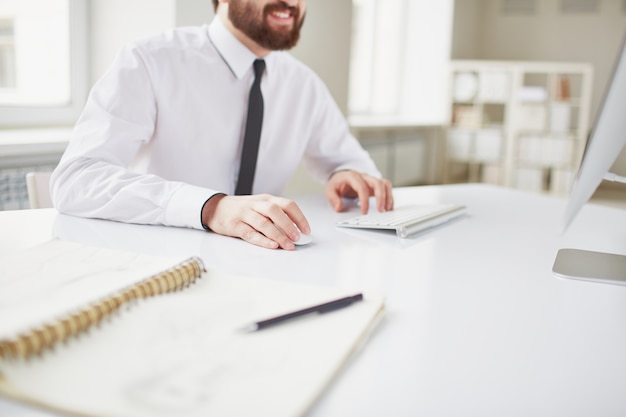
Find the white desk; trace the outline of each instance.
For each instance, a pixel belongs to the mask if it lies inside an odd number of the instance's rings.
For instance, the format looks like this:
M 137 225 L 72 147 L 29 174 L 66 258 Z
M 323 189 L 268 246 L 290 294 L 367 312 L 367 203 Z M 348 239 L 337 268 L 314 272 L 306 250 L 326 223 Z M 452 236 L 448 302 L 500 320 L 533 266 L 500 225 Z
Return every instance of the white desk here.
M 552 275 L 551 268 L 557 249 L 566 246 L 626 253 L 626 210 L 587 205 L 565 235 L 559 235 L 564 200 L 484 185 L 458 185 L 396 189 L 396 202 L 456 202 L 468 205 L 467 218 L 406 240 L 378 232 L 344 230 L 334 227 L 335 220 L 356 214 L 356 207 L 349 213 L 334 213 L 321 196 L 297 199 L 311 223 L 315 242 L 292 252 L 263 250 L 239 240 L 195 230 L 132 225 L 57 215 L 53 210 L 0 212 L 0 253 L 56 237 L 152 254 L 199 254 L 209 267 L 250 275 L 383 292 L 387 298 L 387 315 L 366 346 L 342 372 L 309 414 L 316 417 L 379 416 L 512 416 L 626 417 L 626 287 L 562 279 Z M 7 403 L 0 403 L 0 416 L 13 410 Z

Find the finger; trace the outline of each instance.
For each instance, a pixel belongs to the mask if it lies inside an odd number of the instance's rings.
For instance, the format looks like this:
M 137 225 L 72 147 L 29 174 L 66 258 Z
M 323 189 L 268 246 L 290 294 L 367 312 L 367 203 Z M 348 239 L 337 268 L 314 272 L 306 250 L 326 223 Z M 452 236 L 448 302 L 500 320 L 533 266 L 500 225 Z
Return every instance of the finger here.
M 371 192 L 369 184 L 366 181 L 363 175 L 359 174 L 350 177 L 350 185 L 356 193 L 361 206 L 361 210 L 364 215 L 369 211 L 369 197 L 371 196 Z
M 384 185 L 382 181 L 377 178 L 372 177 L 368 177 L 367 180 L 370 185 L 370 187 L 373 191 L 376 203 L 376 207 L 378 212 L 384 212 L 386 205 L 386 190 Z
M 393 210 L 394 208 L 394 202 L 393 189 L 391 181 L 384 179 L 385 187 L 387 191 L 386 208 L 386 210 Z
M 358 198 L 361 207 L 361 211 L 366 214 L 369 209 L 369 199 L 371 192 L 370 186 L 366 181 L 363 174 L 353 171 L 340 171 L 332 176 L 325 191 L 326 197 L 331 204 L 337 211 L 341 211 L 343 207 L 342 197 Z
M 242 223 L 236 236 L 247 242 L 252 244 L 258 246 L 270 249 L 279 249 L 279 243 L 267 237 L 247 224 Z
M 350 177 L 356 173 L 346 170 L 340 170 L 331 175 L 326 185 L 324 192 L 326 199 L 336 212 L 340 212 L 344 210 L 344 197 L 354 198 L 357 196 L 350 184 Z
M 266 238 L 274 242 L 280 247 L 287 250 L 292 250 L 295 248 L 293 241 L 299 240 L 299 234 L 293 224 L 278 205 L 267 202 L 263 202 L 255 207 L 255 210 L 250 211 L 244 221 L 253 229 L 259 232 Z M 252 232 L 251 238 L 259 239 Z M 285 228 L 289 231 L 284 232 Z
M 301 233 L 310 234 L 310 226 L 304 215 L 296 203 L 291 200 L 278 197 L 268 196 L 267 200 L 255 207 L 267 220 L 273 224 L 275 230 L 268 228 L 263 230 L 266 235 L 271 238 L 278 241 L 282 248 L 287 242 L 291 243 L 300 240 Z
M 393 201 L 390 183 L 387 179 L 381 179 L 373 177 L 368 178 L 371 188 L 373 189 L 378 211 L 383 212 L 389 210 L 389 206 L 393 206 L 392 200 Z
M 333 209 L 337 212 L 341 212 L 343 209 L 343 202 L 342 198 L 337 190 L 334 187 L 330 186 L 325 189 L 325 196 L 327 200 Z
M 297 228 L 296 232 L 298 232 L 295 241 L 299 239 L 299 232 L 306 234 L 311 234 L 311 228 L 309 223 L 306 217 L 298 205 L 293 201 L 288 199 L 276 197 L 277 203 L 282 209 L 289 219 L 291 223 L 291 225 L 295 225 Z M 291 228 L 286 229 L 288 236 L 291 236 Z M 278 224 L 282 229 L 283 225 Z

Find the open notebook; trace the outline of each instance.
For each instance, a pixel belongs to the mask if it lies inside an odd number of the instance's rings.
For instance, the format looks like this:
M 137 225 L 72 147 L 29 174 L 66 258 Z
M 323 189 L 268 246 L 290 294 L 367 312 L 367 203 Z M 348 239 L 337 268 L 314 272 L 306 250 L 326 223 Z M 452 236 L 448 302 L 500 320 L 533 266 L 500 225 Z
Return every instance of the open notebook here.
M 240 276 L 209 270 L 189 288 L 147 299 L 138 298 L 92 326 L 28 359 L 6 356 L 0 359 L 0 395 L 69 415 L 142 417 L 167 416 L 229 416 L 258 415 L 280 417 L 304 415 L 348 358 L 360 346 L 383 314 L 383 298 L 366 296 L 364 301 L 328 314 L 303 318 L 253 333 L 241 332 L 242 326 L 253 321 L 347 295 L 345 290 Z M 92 283 L 116 276 L 116 259 L 122 259 L 128 282 L 119 279 L 115 286 L 123 290 L 136 287 L 141 274 L 153 275 L 156 263 L 158 270 L 179 264 L 179 260 L 155 258 L 52 240 L 44 246 L 0 258 L 0 293 L 4 295 L 11 291 L 24 300 L 28 298 L 27 284 L 34 288 L 32 295 L 38 300 L 28 308 L 43 309 L 47 299 L 43 294 L 59 294 L 78 299 L 84 296 L 80 281 L 86 280 Z M 23 269 L 28 270 L 31 282 L 5 279 L 6 266 L 18 255 L 31 260 Z M 24 313 L 5 296 L 0 305 L 2 321 L 25 322 L 10 312 L 15 308 Z M 67 255 L 78 250 L 85 258 L 89 252 L 93 262 L 59 264 L 50 256 L 51 250 L 67 263 Z M 16 326 L 6 325 L 1 341 L 12 340 Z M 61 285 L 62 277 L 73 268 L 72 280 Z M 102 295 L 110 295 L 113 291 L 109 287 Z M 94 268 L 99 275 L 93 280 Z M 77 274 L 78 269 L 83 269 L 84 275 Z M 31 327 L 33 319 L 25 321 Z

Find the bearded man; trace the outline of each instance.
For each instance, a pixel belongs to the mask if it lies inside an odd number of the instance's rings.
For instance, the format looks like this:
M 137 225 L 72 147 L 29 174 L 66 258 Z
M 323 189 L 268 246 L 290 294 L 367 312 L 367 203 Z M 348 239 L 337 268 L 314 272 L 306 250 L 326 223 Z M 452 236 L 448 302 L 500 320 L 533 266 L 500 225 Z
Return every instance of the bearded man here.
M 374 195 L 378 211 L 393 209 L 391 183 L 382 177 L 368 154 L 350 133 L 348 124 L 324 84 L 314 72 L 285 51 L 297 45 L 306 12 L 306 0 L 213 0 L 216 16 L 209 25 L 190 28 L 178 28 L 126 45 L 103 76 L 93 87 L 68 147 L 51 178 L 51 192 L 54 205 L 60 212 L 78 216 L 108 219 L 125 222 L 195 228 L 238 238 L 265 248 L 293 250 L 302 233 L 309 234 L 311 229 L 306 217 L 294 201 L 280 196 L 301 160 L 313 178 L 325 183 L 325 196 L 335 211 L 342 211 L 342 197 L 358 198 L 363 212 L 367 212 L 369 198 Z

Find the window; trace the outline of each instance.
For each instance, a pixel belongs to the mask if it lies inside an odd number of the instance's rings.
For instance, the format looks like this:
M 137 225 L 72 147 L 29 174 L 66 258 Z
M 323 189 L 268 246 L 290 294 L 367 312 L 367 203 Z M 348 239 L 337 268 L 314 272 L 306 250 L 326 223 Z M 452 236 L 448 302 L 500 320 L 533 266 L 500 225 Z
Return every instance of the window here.
M 0 126 L 49 125 L 72 124 L 82 109 L 86 92 L 86 5 L 84 0 L 0 0 Z
M 447 88 L 449 81 L 448 66 L 450 58 L 453 8 L 453 0 L 353 0 L 353 31 L 349 96 L 349 110 L 351 121 L 381 118 L 421 125 L 437 125 L 445 123 L 448 117 L 447 100 Z

